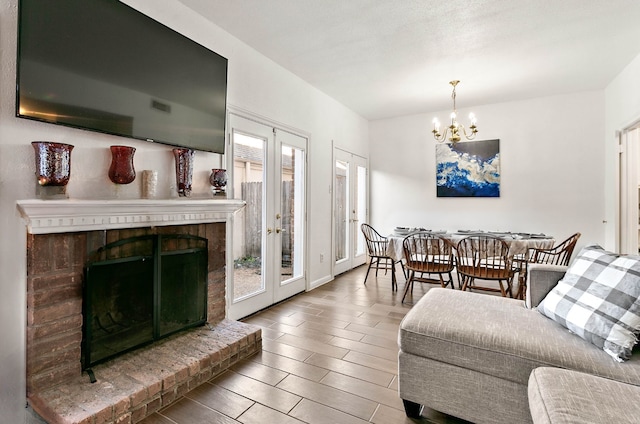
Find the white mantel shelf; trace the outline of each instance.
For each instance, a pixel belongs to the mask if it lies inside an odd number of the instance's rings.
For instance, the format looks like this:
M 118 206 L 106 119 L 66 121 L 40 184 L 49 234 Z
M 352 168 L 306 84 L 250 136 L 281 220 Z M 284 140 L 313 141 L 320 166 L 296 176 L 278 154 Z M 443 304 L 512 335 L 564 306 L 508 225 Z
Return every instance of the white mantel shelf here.
M 27 226 L 27 231 L 32 234 L 42 234 L 132 228 L 152 226 L 183 225 L 226 221 L 230 215 L 244 207 L 246 201 L 233 199 L 197 198 L 176 198 L 170 199 L 94 200 L 73 199 L 53 200 L 28 199 L 17 201 L 17 207 Z

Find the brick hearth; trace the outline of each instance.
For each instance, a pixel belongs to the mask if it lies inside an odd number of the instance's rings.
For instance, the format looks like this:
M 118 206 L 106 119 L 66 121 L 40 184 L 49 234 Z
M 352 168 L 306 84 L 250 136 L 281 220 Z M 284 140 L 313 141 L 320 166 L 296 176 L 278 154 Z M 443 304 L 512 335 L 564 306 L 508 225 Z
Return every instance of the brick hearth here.
M 78 205 L 26 201 L 20 208 L 27 221 L 27 398 L 34 410 L 50 423 L 75 423 L 88 424 L 135 423 L 177 399 L 193 388 L 220 373 L 236 362 L 259 351 L 261 347 L 261 335 L 258 327 L 225 319 L 225 277 L 226 217 L 231 207 L 228 203 L 198 201 L 190 203 L 198 209 L 194 213 L 187 203 L 165 202 L 157 205 L 114 202 L 105 206 L 91 201 Z M 206 238 L 208 242 L 208 281 L 207 326 L 186 331 L 93 367 L 97 382 L 91 383 L 88 375 L 81 368 L 83 270 L 89 254 L 103 245 L 121 239 L 149 234 L 188 234 Z M 134 215 L 130 209 L 144 205 L 144 214 Z M 134 228 L 142 222 L 155 226 Z M 82 213 L 74 216 L 72 210 L 79 207 Z M 56 213 L 56 206 L 60 206 L 63 214 Z M 107 208 L 100 217 L 96 212 Z
M 258 352 L 261 347 L 260 329 L 236 321 L 223 320 L 215 325 L 189 330 L 146 347 L 116 358 L 106 363 L 93 367 L 97 383 L 91 383 L 87 374 L 78 374 L 52 388 L 30 394 L 29 403 L 49 424 L 61 424 L 134 423 L 168 405 L 199 385 L 214 377 L 238 361 Z

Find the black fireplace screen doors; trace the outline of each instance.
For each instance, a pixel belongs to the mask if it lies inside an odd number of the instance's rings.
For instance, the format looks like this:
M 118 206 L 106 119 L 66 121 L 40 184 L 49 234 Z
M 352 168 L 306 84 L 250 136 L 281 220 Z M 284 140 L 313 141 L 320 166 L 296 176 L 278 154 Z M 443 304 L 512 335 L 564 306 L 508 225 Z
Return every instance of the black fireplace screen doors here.
M 93 254 L 85 269 L 83 313 L 84 317 L 83 370 L 96 364 L 182 330 L 204 324 L 206 320 L 207 306 L 207 239 L 189 235 L 150 235 L 125 239 L 105 245 Z

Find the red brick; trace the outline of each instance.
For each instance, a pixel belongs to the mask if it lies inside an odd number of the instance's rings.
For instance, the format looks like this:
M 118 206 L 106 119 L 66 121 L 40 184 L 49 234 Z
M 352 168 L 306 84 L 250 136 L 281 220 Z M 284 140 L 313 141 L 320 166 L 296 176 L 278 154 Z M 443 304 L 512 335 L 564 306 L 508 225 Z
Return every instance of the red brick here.
M 114 424 L 132 424 L 132 414 L 129 412 L 125 414 L 116 418 L 114 422 Z
M 161 399 L 162 397 L 162 407 L 164 407 L 170 404 L 174 401 L 175 401 L 177 397 L 175 391 L 171 390 L 167 392 L 162 394 Z
M 200 374 L 200 382 L 199 384 L 203 383 L 206 381 L 210 380 L 213 375 L 212 368 L 213 367 L 209 367 Z
M 27 338 L 28 356 L 29 358 L 33 357 L 50 355 L 56 352 L 71 350 L 80 346 L 82 339 L 82 331 L 69 331 L 58 335 L 37 339 Z
M 94 414 L 95 422 L 95 424 L 106 424 L 112 422 L 114 419 L 113 406 L 110 406 Z
M 27 337 L 31 340 L 35 340 L 69 331 L 82 331 L 82 314 L 78 314 L 72 316 L 66 317 L 60 320 L 50 322 L 39 325 L 34 325 L 27 328 Z
M 161 392 L 162 388 L 162 382 L 158 382 L 154 383 L 147 387 L 149 399 L 154 397 Z
M 29 293 L 33 291 L 44 291 L 59 287 L 73 286 L 80 287 L 82 286 L 82 272 L 77 270 L 72 270 L 63 272 L 32 275 L 27 281 L 28 284 L 27 289 Z
M 90 232 L 77 233 L 85 237 L 87 257 L 94 252 L 105 245 L 106 236 L 104 231 L 88 231 Z M 87 258 L 83 258 L 83 262 L 78 265 L 83 265 Z
M 163 385 L 163 389 L 162 387 L 163 392 L 167 392 L 169 390 L 173 389 L 173 388 L 176 384 L 176 378 L 173 374 L 163 379 L 162 383 Z
M 80 284 L 75 285 L 68 285 L 61 287 L 50 288 L 47 290 L 41 290 L 29 292 L 27 299 L 27 308 L 36 308 L 46 306 L 72 299 L 82 299 L 82 288 Z
M 156 398 L 147 403 L 147 413 L 150 414 L 157 411 L 161 408 L 162 404 L 162 399 L 160 396 Z
M 208 355 L 207 355 L 201 359 L 200 362 L 200 369 L 203 370 L 204 370 L 210 367 L 211 365 L 211 357 Z
M 177 383 L 181 383 L 187 380 L 189 376 L 189 367 L 179 369 L 176 373 L 176 381 Z
M 67 233 L 57 235 L 52 239 L 53 244 L 52 248 L 53 270 L 65 270 L 70 268 L 72 262 L 70 258 L 73 254 L 73 244 L 72 236 Z
M 27 241 L 27 275 L 32 276 L 52 271 L 53 266 L 51 243 L 52 235 L 48 234 L 36 235 L 29 234 Z
M 87 238 L 90 233 L 88 232 L 82 232 L 72 234 L 74 246 L 74 253 L 72 256 L 72 261 L 71 266 L 75 268 L 82 270 L 86 263 L 87 257 L 87 250 L 88 246 L 87 242 Z
M 176 389 L 176 397 L 181 397 L 185 395 L 189 390 L 189 383 L 188 381 L 179 385 Z
M 77 422 L 77 424 L 95 424 L 94 416 L 92 415 L 91 415 Z
M 193 376 L 197 375 L 200 371 L 200 362 L 196 360 L 189 364 L 189 368 L 188 366 L 189 372 L 189 376 Z
M 146 388 L 135 393 L 130 396 L 131 408 L 135 408 L 148 400 L 148 393 Z
M 133 423 L 137 423 L 144 419 L 147 415 L 147 408 L 146 403 L 139 408 L 131 412 L 131 422 Z
M 32 393 L 46 390 L 57 385 L 61 382 L 68 380 L 81 374 L 81 366 L 79 362 L 78 364 L 66 364 L 57 368 L 48 370 L 47 372 L 29 376 L 27 378 L 27 389 L 28 393 Z
M 129 397 L 126 397 L 117 402 L 113 407 L 114 411 L 114 417 L 116 417 L 116 419 L 121 416 L 126 414 L 131 408 L 131 402 Z
M 46 369 L 54 368 L 62 363 L 80 363 L 81 359 L 81 349 L 80 344 L 68 350 L 58 352 L 48 355 L 39 355 L 29 354 L 27 358 L 27 374 L 30 375 L 39 373 Z
M 50 322 L 62 319 L 82 313 L 82 299 L 73 299 L 49 306 L 33 309 L 28 309 L 27 314 L 27 321 L 28 325 L 36 325 Z

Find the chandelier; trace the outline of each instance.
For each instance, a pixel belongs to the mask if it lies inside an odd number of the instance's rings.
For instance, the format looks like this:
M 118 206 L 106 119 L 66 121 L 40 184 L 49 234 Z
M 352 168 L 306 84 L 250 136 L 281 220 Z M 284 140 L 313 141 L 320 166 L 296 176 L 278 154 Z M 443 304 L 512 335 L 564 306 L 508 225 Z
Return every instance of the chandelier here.
M 469 118 L 472 124 L 469 126 L 470 134 L 467 133 L 467 129 L 461 124 L 457 122 L 456 101 L 456 87 L 460 80 L 454 80 L 449 82 L 453 88 L 452 94 L 451 96 L 453 100 L 453 111 L 450 116 L 451 120 L 451 124 L 445 127 L 442 135 L 440 132 L 440 122 L 437 117 L 433 119 L 434 128 L 432 131 L 437 142 L 444 142 L 449 134 L 448 140 L 453 143 L 457 143 L 461 140 L 460 133 L 462 132 L 467 140 L 473 140 L 477 132 L 478 132 L 476 124 L 476 118 L 474 114 L 470 113 Z

